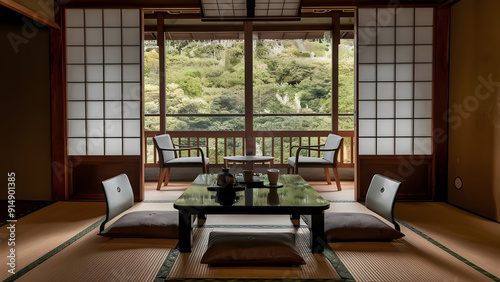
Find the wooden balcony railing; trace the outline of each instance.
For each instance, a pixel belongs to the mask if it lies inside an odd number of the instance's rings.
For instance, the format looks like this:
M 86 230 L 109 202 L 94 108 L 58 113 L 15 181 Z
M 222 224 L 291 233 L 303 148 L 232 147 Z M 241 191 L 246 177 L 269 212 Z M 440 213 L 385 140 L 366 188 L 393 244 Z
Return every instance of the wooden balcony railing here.
M 244 131 L 168 131 L 175 144 L 198 146 L 207 146 L 211 165 L 219 167 L 224 164 L 223 156 L 245 155 L 246 149 Z M 331 132 L 325 131 L 255 131 L 255 155 L 267 155 L 274 156 L 274 161 L 273 166 L 278 167 L 286 167 L 288 158 L 295 155 L 295 150 L 291 150 L 291 146 L 324 144 L 327 136 Z M 354 131 L 339 131 L 339 135 L 344 137 L 343 147 L 339 153 L 338 167 L 354 167 Z M 157 167 L 158 156 L 154 146 L 152 138 L 162 133 L 155 131 L 145 131 L 145 148 L 146 158 L 145 167 Z M 181 156 L 194 156 L 198 153 L 194 151 L 185 151 Z M 321 157 L 320 152 L 310 151 L 308 156 Z

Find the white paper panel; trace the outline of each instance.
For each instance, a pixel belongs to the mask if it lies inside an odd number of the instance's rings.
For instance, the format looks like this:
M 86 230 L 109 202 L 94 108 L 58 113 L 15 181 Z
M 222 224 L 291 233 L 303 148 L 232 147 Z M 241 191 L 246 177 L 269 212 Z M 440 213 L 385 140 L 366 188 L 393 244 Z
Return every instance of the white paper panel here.
M 432 64 L 416 64 L 415 67 L 415 81 L 432 81 Z
M 395 31 L 394 27 L 381 27 L 377 28 L 377 43 L 380 44 L 394 44 L 395 42 Z
M 83 18 L 84 18 L 82 9 L 67 9 L 65 10 L 66 14 L 66 27 L 82 27 L 84 26 L 84 22 Z
M 68 155 L 85 155 L 86 153 L 86 139 L 84 138 L 68 138 Z
M 105 136 L 108 137 L 122 137 L 122 121 L 120 120 L 105 120 Z
M 359 154 L 362 155 L 375 155 L 376 153 L 376 139 L 374 138 L 359 138 Z
M 68 120 L 68 137 L 84 137 L 86 136 L 85 121 L 86 120 Z
M 359 118 L 375 118 L 376 111 L 375 109 L 375 105 L 376 105 L 374 101 L 359 101 L 359 110 L 358 112 Z
M 67 50 L 67 63 L 70 64 L 82 64 L 85 62 L 84 49 L 83 47 L 72 47 L 68 46 L 66 50 Z
M 396 134 L 394 135 L 401 137 L 408 137 L 413 136 L 413 120 L 411 119 L 396 119 Z
M 110 100 L 121 100 L 121 84 L 119 83 L 106 83 L 105 86 L 105 99 L 109 101 Z
M 412 8 L 397 8 L 396 11 L 396 25 L 399 26 L 413 26 L 414 22 L 414 9 Z
M 381 119 L 377 120 L 377 137 L 390 137 L 394 136 L 394 125 L 395 123 L 393 119 Z
M 87 57 L 86 58 L 86 62 L 90 64 L 95 63 L 102 64 L 103 62 L 103 51 L 102 47 L 98 46 L 100 47 L 86 47 L 86 53 Z
M 88 150 L 87 154 L 90 155 L 104 155 L 104 139 L 102 138 L 89 138 L 88 140 L 87 138 L 88 146 Z
M 394 153 L 394 138 L 377 138 L 377 155 L 393 155 Z
M 374 64 L 370 64 L 368 65 L 360 65 L 358 66 L 359 72 L 359 81 L 375 81 L 376 79 L 375 75 L 376 73 L 376 65 Z
M 395 24 L 395 9 L 382 8 L 378 8 L 380 9 L 377 9 L 377 22 L 378 26 L 394 26 Z
M 120 82 L 121 80 L 122 73 L 121 72 L 121 65 L 105 65 L 105 81 L 108 82 Z
M 87 83 L 87 100 L 103 100 L 103 84 L 101 83 Z
M 139 64 L 135 65 L 123 65 L 123 81 L 128 82 L 140 82 L 141 78 L 140 73 L 140 66 Z
M 413 46 L 396 46 L 396 62 L 401 63 L 413 63 L 413 58 L 414 54 L 413 50 Z
M 359 45 L 371 45 L 376 44 L 377 40 L 377 29 L 374 27 L 360 27 L 358 30 L 358 41 Z
M 85 98 L 85 84 L 83 83 L 68 83 L 67 86 L 67 99 L 70 100 L 84 100 Z
M 102 25 L 102 10 L 98 9 L 85 9 L 85 26 L 88 27 L 101 27 Z
M 104 48 L 104 59 L 105 63 L 121 63 L 121 47 L 117 46 L 107 46 L 105 47 Z
M 413 102 L 411 101 L 396 101 L 396 118 L 412 118 L 413 114 Z
M 414 40 L 414 34 L 413 36 L 414 31 L 413 27 L 397 27 L 396 30 L 396 44 L 413 44 Z
M 413 65 L 411 64 L 397 64 L 396 67 L 396 80 L 399 81 L 413 81 Z
M 396 99 L 412 99 L 413 95 L 413 82 L 400 82 L 396 83 Z
M 140 138 L 124 138 L 123 141 L 123 154 L 126 155 L 140 155 Z
M 418 44 L 432 44 L 433 42 L 433 27 L 415 27 L 415 43 Z
M 68 46 L 73 45 L 84 45 L 84 40 L 85 36 L 84 29 L 82 28 L 66 28 L 66 41 Z
M 373 119 L 368 120 L 362 119 L 363 120 L 359 120 L 359 136 L 362 137 L 375 137 L 376 135 L 376 121 Z
M 427 137 L 431 136 L 432 134 L 432 120 L 430 119 L 418 119 L 414 120 L 414 136 Z
M 139 10 L 137 9 L 123 9 L 122 12 L 122 26 L 133 27 L 139 27 L 140 25 L 140 17 Z
M 414 138 L 414 154 L 419 155 L 419 154 L 424 155 L 428 155 L 432 154 L 432 139 L 430 138 Z
M 85 30 L 86 34 L 85 35 L 85 39 L 86 45 L 102 45 L 103 41 L 102 42 L 103 39 L 102 28 L 86 28 Z
M 120 138 L 106 138 L 105 141 L 105 155 L 121 155 L 122 153 L 122 139 Z
M 394 73 L 394 65 L 392 64 L 377 64 L 377 80 L 380 81 L 394 81 L 395 78 Z
M 394 102 L 392 101 L 378 101 L 377 104 L 377 118 L 394 118 Z
M 140 57 L 141 59 L 141 50 L 139 46 L 124 46 L 123 49 L 123 62 L 126 63 L 131 63 L 140 64 L 141 62 Z
M 415 99 L 432 99 L 432 82 L 415 82 Z
M 425 101 L 415 101 L 415 110 L 414 108 L 415 114 L 415 118 L 432 118 L 432 101 L 427 101 L 423 100 Z
M 140 120 L 124 120 L 123 123 L 123 136 L 126 137 L 140 137 Z
M 86 117 L 89 119 L 102 119 L 104 114 L 103 111 L 104 107 L 103 102 L 87 102 L 86 105 Z
M 123 99 L 126 100 L 140 100 L 140 95 L 141 87 L 139 83 L 123 83 Z
M 433 59 L 433 52 L 432 45 L 419 45 L 415 46 L 415 62 L 425 62 L 432 63 Z
M 103 80 L 103 65 L 87 65 L 86 68 L 86 81 L 89 82 L 102 82 Z
M 85 80 L 85 67 L 81 65 L 67 65 L 67 81 L 70 82 L 84 82 Z
M 377 99 L 379 100 L 383 100 L 394 99 L 394 83 L 390 82 L 391 83 L 387 83 L 383 82 L 385 83 L 377 83 Z
M 78 102 L 68 101 L 67 105 L 68 105 L 67 113 L 68 119 L 84 119 L 85 117 L 85 102 Z
M 104 18 L 104 26 L 107 27 L 120 27 L 121 25 L 121 11 L 118 9 L 105 9 L 103 10 Z
M 429 25 L 433 25 L 434 9 L 432 8 L 419 8 L 415 9 L 415 24 L 416 26 Z
M 412 149 L 413 145 L 412 138 L 396 138 L 396 152 L 394 152 L 398 155 L 411 155 L 413 150 Z
M 119 28 L 104 28 L 104 36 L 105 34 L 104 40 L 104 44 L 108 46 L 111 45 L 121 45 L 121 29 Z
M 105 104 L 105 118 L 108 119 L 120 119 L 122 116 L 122 108 L 121 101 L 106 101 Z
M 359 83 L 358 89 L 359 93 L 359 100 L 371 100 L 376 98 L 376 84 L 374 83 Z
M 358 25 L 361 26 L 376 26 L 377 22 L 376 21 L 376 16 L 377 14 L 376 9 L 358 9 Z
M 376 61 L 376 47 L 374 46 L 360 46 L 358 49 L 358 62 L 361 63 L 375 63 Z
M 140 45 L 141 43 L 140 30 L 139 28 L 123 28 L 122 31 L 122 41 L 123 45 Z
M 378 46 L 377 49 L 377 63 L 393 63 L 395 60 L 395 51 L 394 46 Z
M 87 120 L 87 137 L 91 137 L 93 138 L 100 137 L 104 137 L 104 124 L 103 120 Z
M 134 101 L 124 101 L 123 104 L 123 117 L 126 118 L 140 118 L 140 102 Z

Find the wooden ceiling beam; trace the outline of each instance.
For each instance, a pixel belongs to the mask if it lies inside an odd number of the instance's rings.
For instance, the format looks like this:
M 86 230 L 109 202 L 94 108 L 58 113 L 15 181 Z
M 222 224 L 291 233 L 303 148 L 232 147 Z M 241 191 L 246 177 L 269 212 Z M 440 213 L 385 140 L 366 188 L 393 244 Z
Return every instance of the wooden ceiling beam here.
M 14 11 L 23 15 L 44 25 L 50 28 L 60 29 L 60 26 L 54 21 L 33 11 L 18 3 L 11 0 L 0 0 L 0 5 L 2 5 Z
M 243 25 L 212 25 L 208 24 L 206 25 L 169 25 L 165 26 L 165 32 L 243 32 Z M 298 25 L 300 24 L 292 25 L 288 25 L 272 24 L 270 25 L 254 25 L 253 30 L 256 31 L 308 31 L 331 30 L 331 24 L 322 24 Z M 155 32 L 157 29 L 156 25 L 147 25 L 143 27 L 145 32 Z M 354 31 L 354 25 L 340 25 L 340 31 Z

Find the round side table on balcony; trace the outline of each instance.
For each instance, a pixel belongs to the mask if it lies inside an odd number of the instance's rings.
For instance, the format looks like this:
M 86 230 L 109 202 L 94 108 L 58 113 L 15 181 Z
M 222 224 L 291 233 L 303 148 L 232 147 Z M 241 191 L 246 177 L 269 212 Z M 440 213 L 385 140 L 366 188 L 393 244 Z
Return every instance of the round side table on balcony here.
M 269 167 L 271 167 L 274 159 L 274 157 L 270 156 L 262 156 L 248 155 L 246 156 L 230 156 L 224 157 L 224 163 L 226 167 L 228 166 L 228 162 L 239 163 L 244 163 L 246 169 L 253 169 L 253 164 L 256 163 L 262 163 L 269 162 Z

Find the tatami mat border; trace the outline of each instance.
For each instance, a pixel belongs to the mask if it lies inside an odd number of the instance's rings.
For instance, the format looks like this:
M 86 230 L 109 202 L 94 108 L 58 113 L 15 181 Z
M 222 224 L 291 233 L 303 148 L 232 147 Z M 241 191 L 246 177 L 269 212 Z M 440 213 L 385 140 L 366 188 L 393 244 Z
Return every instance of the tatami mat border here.
M 428 241 L 441 249 L 467 265 L 471 267 L 480 273 L 486 276 L 494 281 L 500 281 L 500 278 L 499 278 L 471 262 L 435 240 L 421 231 L 417 229 L 409 224 L 401 220 L 396 219 L 396 221 L 402 225 L 403 225 L 412 231 Z
M 17 279 L 36 267 L 42 263 L 58 253 L 82 237 L 99 226 L 103 222 L 105 218 L 102 218 L 74 236 L 68 240 L 52 250 L 36 260 L 9 277 L 5 281 L 13 281 Z

